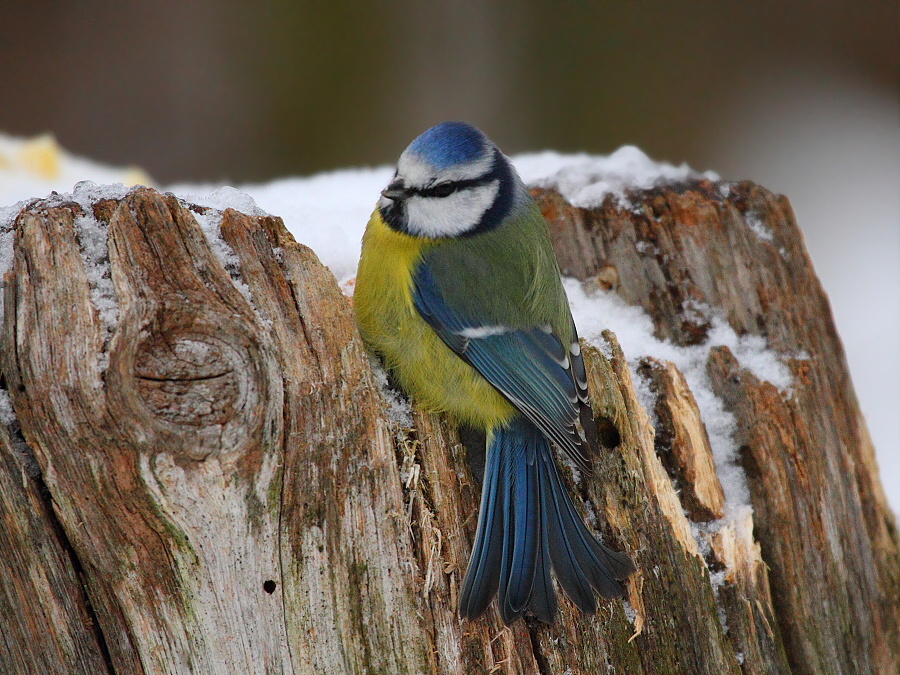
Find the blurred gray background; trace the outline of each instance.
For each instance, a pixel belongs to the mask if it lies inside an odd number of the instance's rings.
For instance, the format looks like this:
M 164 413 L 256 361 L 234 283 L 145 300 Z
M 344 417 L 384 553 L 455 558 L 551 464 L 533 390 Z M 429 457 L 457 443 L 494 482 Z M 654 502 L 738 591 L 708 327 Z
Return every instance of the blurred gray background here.
M 390 163 L 416 134 L 439 120 L 464 119 L 482 127 L 508 154 L 539 149 L 609 153 L 624 143 L 636 144 L 654 159 L 714 170 L 729 179 L 751 178 L 791 198 L 819 273 L 831 297 L 895 511 L 900 509 L 900 134 L 898 3 L 889 1 L 673 2 L 592 2 L 522 0 L 398 2 L 50 0 L 22 2 L 0 1 L 0 130 L 19 136 L 51 131 L 66 150 L 106 163 L 140 165 L 161 183 L 210 181 L 247 182 L 351 166 Z

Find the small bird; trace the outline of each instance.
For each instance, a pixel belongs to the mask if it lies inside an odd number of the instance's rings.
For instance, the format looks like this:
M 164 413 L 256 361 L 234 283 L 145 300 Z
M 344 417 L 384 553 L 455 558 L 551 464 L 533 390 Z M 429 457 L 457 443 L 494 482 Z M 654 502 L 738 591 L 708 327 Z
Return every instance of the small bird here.
M 460 615 L 471 620 L 483 614 L 499 591 L 499 615 L 508 626 L 528 610 L 541 621 L 552 622 L 559 610 L 550 569 L 569 598 L 587 615 L 597 610 L 592 588 L 607 599 L 625 595 L 620 581 L 636 570 L 627 555 L 611 551 L 590 533 L 575 509 L 560 478 L 550 446 L 554 444 L 585 473 L 590 473 L 590 452 L 598 452 L 598 438 L 588 397 L 586 373 L 578 339 L 543 216 L 507 157 L 477 128 L 462 122 L 442 122 L 419 135 L 400 156 L 395 175 L 383 192 L 365 230 L 353 302 L 364 344 L 381 358 L 401 387 L 423 408 L 449 413 L 456 421 L 486 431 L 487 447 L 477 534 L 459 598 Z

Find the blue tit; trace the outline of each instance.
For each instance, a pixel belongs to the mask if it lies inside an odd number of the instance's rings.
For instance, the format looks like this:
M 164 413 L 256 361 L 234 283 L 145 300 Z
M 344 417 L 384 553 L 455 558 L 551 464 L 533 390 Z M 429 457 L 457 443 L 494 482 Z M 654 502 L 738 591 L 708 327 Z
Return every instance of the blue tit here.
M 609 550 L 586 527 L 566 492 L 550 448 L 552 443 L 584 472 L 590 474 L 590 453 L 598 450 L 597 434 L 588 397 L 585 368 L 575 328 L 544 219 L 509 160 L 480 130 L 461 122 L 442 122 L 419 135 L 400 156 L 395 174 L 380 199 L 365 231 L 353 303 L 364 344 L 381 358 L 402 388 L 423 408 L 447 413 L 460 422 L 485 430 L 487 441 L 484 478 L 476 537 L 460 595 L 459 612 L 469 620 L 480 616 L 498 593 L 500 617 L 508 625 L 529 610 L 540 620 L 551 623 L 559 609 L 550 571 L 571 600 L 586 614 L 596 611 L 593 589 L 606 599 L 624 595 L 620 581 L 636 570 L 627 555 Z

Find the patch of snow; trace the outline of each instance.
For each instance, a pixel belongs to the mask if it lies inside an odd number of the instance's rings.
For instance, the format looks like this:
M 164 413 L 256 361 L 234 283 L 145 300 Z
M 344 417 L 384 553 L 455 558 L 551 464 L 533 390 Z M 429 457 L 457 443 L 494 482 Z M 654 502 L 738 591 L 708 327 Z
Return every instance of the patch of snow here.
M 108 230 L 105 225 L 101 225 L 90 215 L 83 215 L 75 218 L 73 225 L 83 258 L 93 306 L 97 310 L 103 333 L 103 348 L 99 364 L 101 374 L 108 366 L 108 358 L 107 347 L 118 322 L 119 306 L 111 278 L 111 271 L 108 254 Z
M 638 252 L 645 255 L 655 255 L 659 254 L 659 250 L 655 245 L 650 242 L 640 240 L 635 243 L 635 247 Z
M 651 424 L 655 430 L 659 425 L 659 421 L 656 411 L 656 397 L 651 388 L 651 380 L 635 368 L 630 368 L 633 383 L 633 387 L 638 401 L 648 416 Z M 603 349 L 601 352 L 607 360 L 612 359 L 612 351 L 607 342 L 602 341 L 604 346 L 609 353 L 608 355 Z
M 84 211 L 83 215 L 76 217 L 74 221 L 75 233 L 84 262 L 91 295 L 92 303 L 97 311 L 104 331 L 104 348 L 100 366 L 101 372 L 105 371 L 108 361 L 106 348 L 118 322 L 119 304 L 112 283 L 108 249 L 108 226 L 96 220 L 93 215 L 93 204 L 101 199 L 110 198 L 120 199 L 125 197 L 130 190 L 121 184 L 109 186 L 98 186 L 90 181 L 82 181 L 76 185 L 70 199 L 80 204 Z
M 342 293 L 348 298 L 353 298 L 355 290 L 356 277 L 354 276 L 339 283 L 339 287 Z
M 719 601 L 719 592 L 721 588 L 725 583 L 726 570 L 721 570 L 714 572 L 710 572 L 710 582 L 716 598 L 717 614 L 719 621 L 724 633 L 728 634 L 729 628 L 727 618 L 724 607 Z
M 7 390 L 0 388 L 0 425 L 7 426 L 11 425 L 15 420 L 15 415 L 10 397 Z
M 266 185 L 244 187 L 264 209 L 282 216 L 286 226 L 298 242 L 310 247 L 341 283 L 355 276 L 361 248 L 362 235 L 382 190 L 386 187 L 393 173 L 393 167 L 380 167 L 371 169 L 355 169 L 322 174 L 304 179 L 294 178 L 275 181 Z
M 230 186 L 215 190 L 206 196 L 194 195 L 186 199 L 179 198 L 185 207 L 192 203 L 202 206 L 196 199 L 216 206 L 207 206 L 203 213 L 191 212 L 203 232 L 212 251 L 228 274 L 234 286 L 247 301 L 259 322 L 265 327 L 270 327 L 272 322 L 260 314 L 255 304 L 250 287 L 242 279 L 240 259 L 228 243 L 222 238 L 221 227 L 225 209 L 230 208 L 252 215 L 269 215 L 257 207 L 251 196 Z
M 580 470 L 573 460 L 564 452 L 557 452 L 555 455 L 559 463 L 563 465 L 571 474 L 573 481 L 576 485 L 582 483 L 582 474 Z M 592 524 L 596 529 L 599 523 L 597 522 L 595 517 Z
M 128 186 L 120 182 L 108 184 L 99 184 L 91 180 L 83 180 L 76 183 L 71 194 L 60 194 L 56 200 L 60 203 L 67 201 L 73 201 L 79 204 L 86 213 L 92 213 L 93 205 L 100 200 L 119 200 L 123 199 L 134 190 L 134 186 Z
M 390 386 L 387 372 L 377 360 L 370 358 L 370 363 L 383 398 L 387 405 L 387 418 L 401 430 L 413 427 L 412 409 L 410 403 L 398 392 Z
M 203 190 L 192 192 L 188 186 L 183 189 L 176 188 L 175 194 L 185 202 L 213 209 L 222 212 L 229 208 L 253 216 L 266 216 L 270 214 L 258 207 L 251 195 L 240 189 L 229 186 L 216 187 L 210 192 Z
M 607 196 L 611 196 L 623 207 L 632 208 L 627 199 L 626 190 L 651 188 L 663 182 L 681 181 L 693 178 L 704 178 L 718 181 L 718 175 L 712 172 L 698 173 L 685 164 L 678 166 L 650 160 L 648 156 L 635 146 L 623 146 L 608 156 L 593 156 L 585 154 L 562 154 L 548 151 L 531 154 L 524 154 L 513 158 L 513 162 L 526 185 L 555 188 L 571 205 L 582 208 L 600 207 Z
M 754 211 L 749 211 L 744 214 L 744 219 L 749 229 L 762 241 L 772 242 L 774 239 L 774 235 L 770 228 L 764 223 L 759 214 Z
M 579 334 L 592 344 L 601 347 L 606 345 L 600 334 L 607 328 L 617 336 L 629 365 L 640 403 L 650 417 L 654 419 L 653 396 L 637 372 L 640 357 L 647 356 L 663 361 L 673 362 L 682 374 L 695 398 L 708 434 L 717 473 L 725 495 L 725 518 L 729 521 L 740 516 L 750 505 L 750 494 L 745 474 L 738 462 L 738 448 L 733 439 L 735 419 L 714 391 L 705 371 L 710 349 L 723 344 L 731 349 L 741 366 L 753 372 L 758 378 L 771 382 L 781 390 L 787 390 L 791 382 L 790 372 L 778 354 L 767 348 L 765 340 L 757 336 L 738 336 L 725 320 L 715 315 L 710 318 L 711 327 L 707 339 L 701 345 L 681 346 L 654 338 L 652 319 L 639 307 L 628 305 L 616 293 L 597 291 L 588 294 L 576 279 L 565 279 L 564 284 Z
M 725 582 L 726 570 L 721 570 L 710 573 L 710 578 L 712 587 L 717 590 L 723 586 Z
M 231 279 L 233 284 L 255 310 L 252 293 L 249 287 L 242 279 L 239 258 L 235 252 L 221 236 L 221 226 L 224 211 L 210 206 L 204 213 L 191 212 L 203 232 L 212 251 L 216 256 Z

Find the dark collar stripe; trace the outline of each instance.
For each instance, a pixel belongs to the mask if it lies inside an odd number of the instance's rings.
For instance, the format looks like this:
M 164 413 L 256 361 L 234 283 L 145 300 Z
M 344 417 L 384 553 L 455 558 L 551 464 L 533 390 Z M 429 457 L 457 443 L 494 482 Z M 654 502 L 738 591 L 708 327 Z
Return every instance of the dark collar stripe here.
M 514 195 L 514 185 L 509 164 L 499 150 L 494 148 L 494 160 L 490 170 L 480 177 L 453 182 L 454 191 L 487 185 L 498 180 L 498 191 L 493 203 L 485 212 L 475 226 L 457 236 L 467 237 L 489 231 L 500 225 L 511 209 Z M 410 234 L 404 201 L 393 201 L 380 209 L 382 217 L 388 226 L 399 232 Z M 433 186 L 426 188 L 410 189 L 409 193 L 425 197 L 434 197 L 438 186 Z

